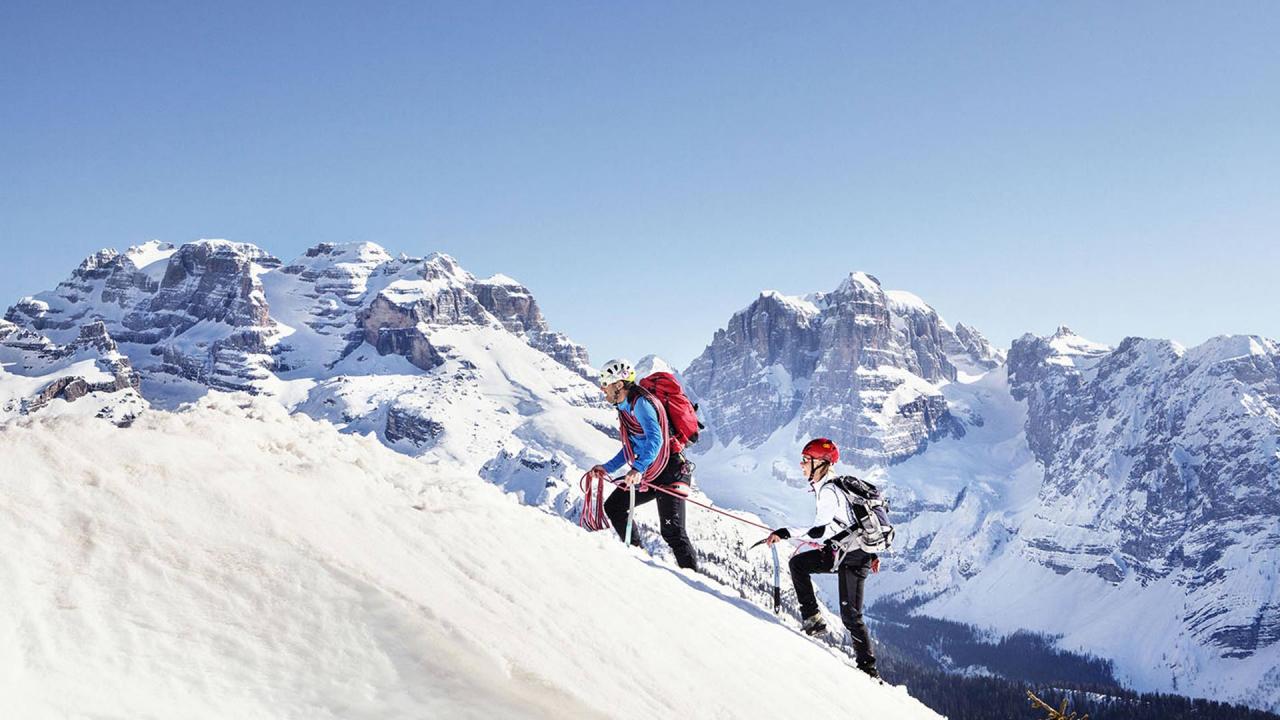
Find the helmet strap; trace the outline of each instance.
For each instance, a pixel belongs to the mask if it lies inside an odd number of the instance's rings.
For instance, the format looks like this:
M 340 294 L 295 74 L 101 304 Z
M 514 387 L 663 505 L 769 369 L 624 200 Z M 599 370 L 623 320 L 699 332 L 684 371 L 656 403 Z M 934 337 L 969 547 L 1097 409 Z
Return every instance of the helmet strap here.
M 808 477 L 808 480 L 811 485 L 815 482 L 815 475 L 817 475 L 819 470 L 824 470 L 830 466 L 830 462 L 826 460 L 820 460 L 816 458 L 811 458 L 810 469 Z

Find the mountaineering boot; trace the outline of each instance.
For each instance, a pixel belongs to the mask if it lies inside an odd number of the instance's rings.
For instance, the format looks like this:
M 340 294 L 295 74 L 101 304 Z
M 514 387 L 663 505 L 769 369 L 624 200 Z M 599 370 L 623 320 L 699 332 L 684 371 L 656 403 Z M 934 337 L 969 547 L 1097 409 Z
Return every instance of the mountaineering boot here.
M 874 665 L 858 665 L 858 669 L 865 673 L 873 679 L 879 680 L 882 678 Z
M 824 619 L 820 613 L 816 613 L 803 619 L 802 628 L 803 632 L 811 637 L 825 632 L 827 629 Z

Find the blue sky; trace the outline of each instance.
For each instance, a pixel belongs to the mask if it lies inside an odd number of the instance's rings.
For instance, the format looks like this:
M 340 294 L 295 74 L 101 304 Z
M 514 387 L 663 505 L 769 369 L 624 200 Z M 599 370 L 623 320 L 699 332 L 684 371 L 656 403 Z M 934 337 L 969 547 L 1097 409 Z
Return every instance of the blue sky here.
M 1274 52 L 1280 5 L 1272 2 L 870 3 L 487 3 L 215 4 L 6 2 L 0 13 L 0 306 L 54 285 L 96 248 L 217 236 L 257 244 L 288 261 L 314 243 L 370 240 L 404 253 L 449 252 L 475 274 L 507 273 L 532 287 L 552 324 L 588 347 L 594 360 L 656 352 L 684 366 L 731 316 L 765 288 L 796 294 L 832 289 L 853 269 L 924 297 L 950 321 L 972 324 L 1001 346 L 1026 331 L 1044 334 L 1065 323 L 1091 339 L 1113 343 L 1128 335 L 1172 338 L 1191 345 L 1225 332 L 1280 336 L 1280 53 Z

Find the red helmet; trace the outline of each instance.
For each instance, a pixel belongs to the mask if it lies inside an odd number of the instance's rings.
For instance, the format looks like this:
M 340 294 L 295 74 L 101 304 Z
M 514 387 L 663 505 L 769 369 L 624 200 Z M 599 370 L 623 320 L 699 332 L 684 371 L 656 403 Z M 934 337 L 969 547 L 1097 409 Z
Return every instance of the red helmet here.
M 825 461 L 831 464 L 838 462 L 839 456 L 839 451 L 834 442 L 826 438 L 817 438 L 808 442 L 802 450 L 802 455 Z

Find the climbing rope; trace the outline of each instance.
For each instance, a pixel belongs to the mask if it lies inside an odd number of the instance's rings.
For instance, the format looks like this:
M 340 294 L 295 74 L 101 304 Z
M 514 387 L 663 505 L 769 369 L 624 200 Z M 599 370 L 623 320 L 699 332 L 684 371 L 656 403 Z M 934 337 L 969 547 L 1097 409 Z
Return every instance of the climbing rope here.
M 603 510 L 603 484 L 607 482 L 619 488 L 627 488 L 621 480 L 611 478 L 605 473 L 598 470 L 586 472 L 579 483 L 584 493 L 584 503 L 579 525 L 592 531 L 610 527 Z M 693 499 L 673 490 L 657 485 L 643 483 L 639 486 L 641 491 L 655 490 L 680 499 L 686 502 L 722 515 L 734 520 L 770 532 L 774 529 Z
M 607 474 L 596 470 L 585 473 L 580 482 L 580 486 L 584 495 L 584 500 L 579 522 L 580 527 L 593 532 L 611 527 L 609 521 L 603 509 L 604 484 L 608 478 Z

